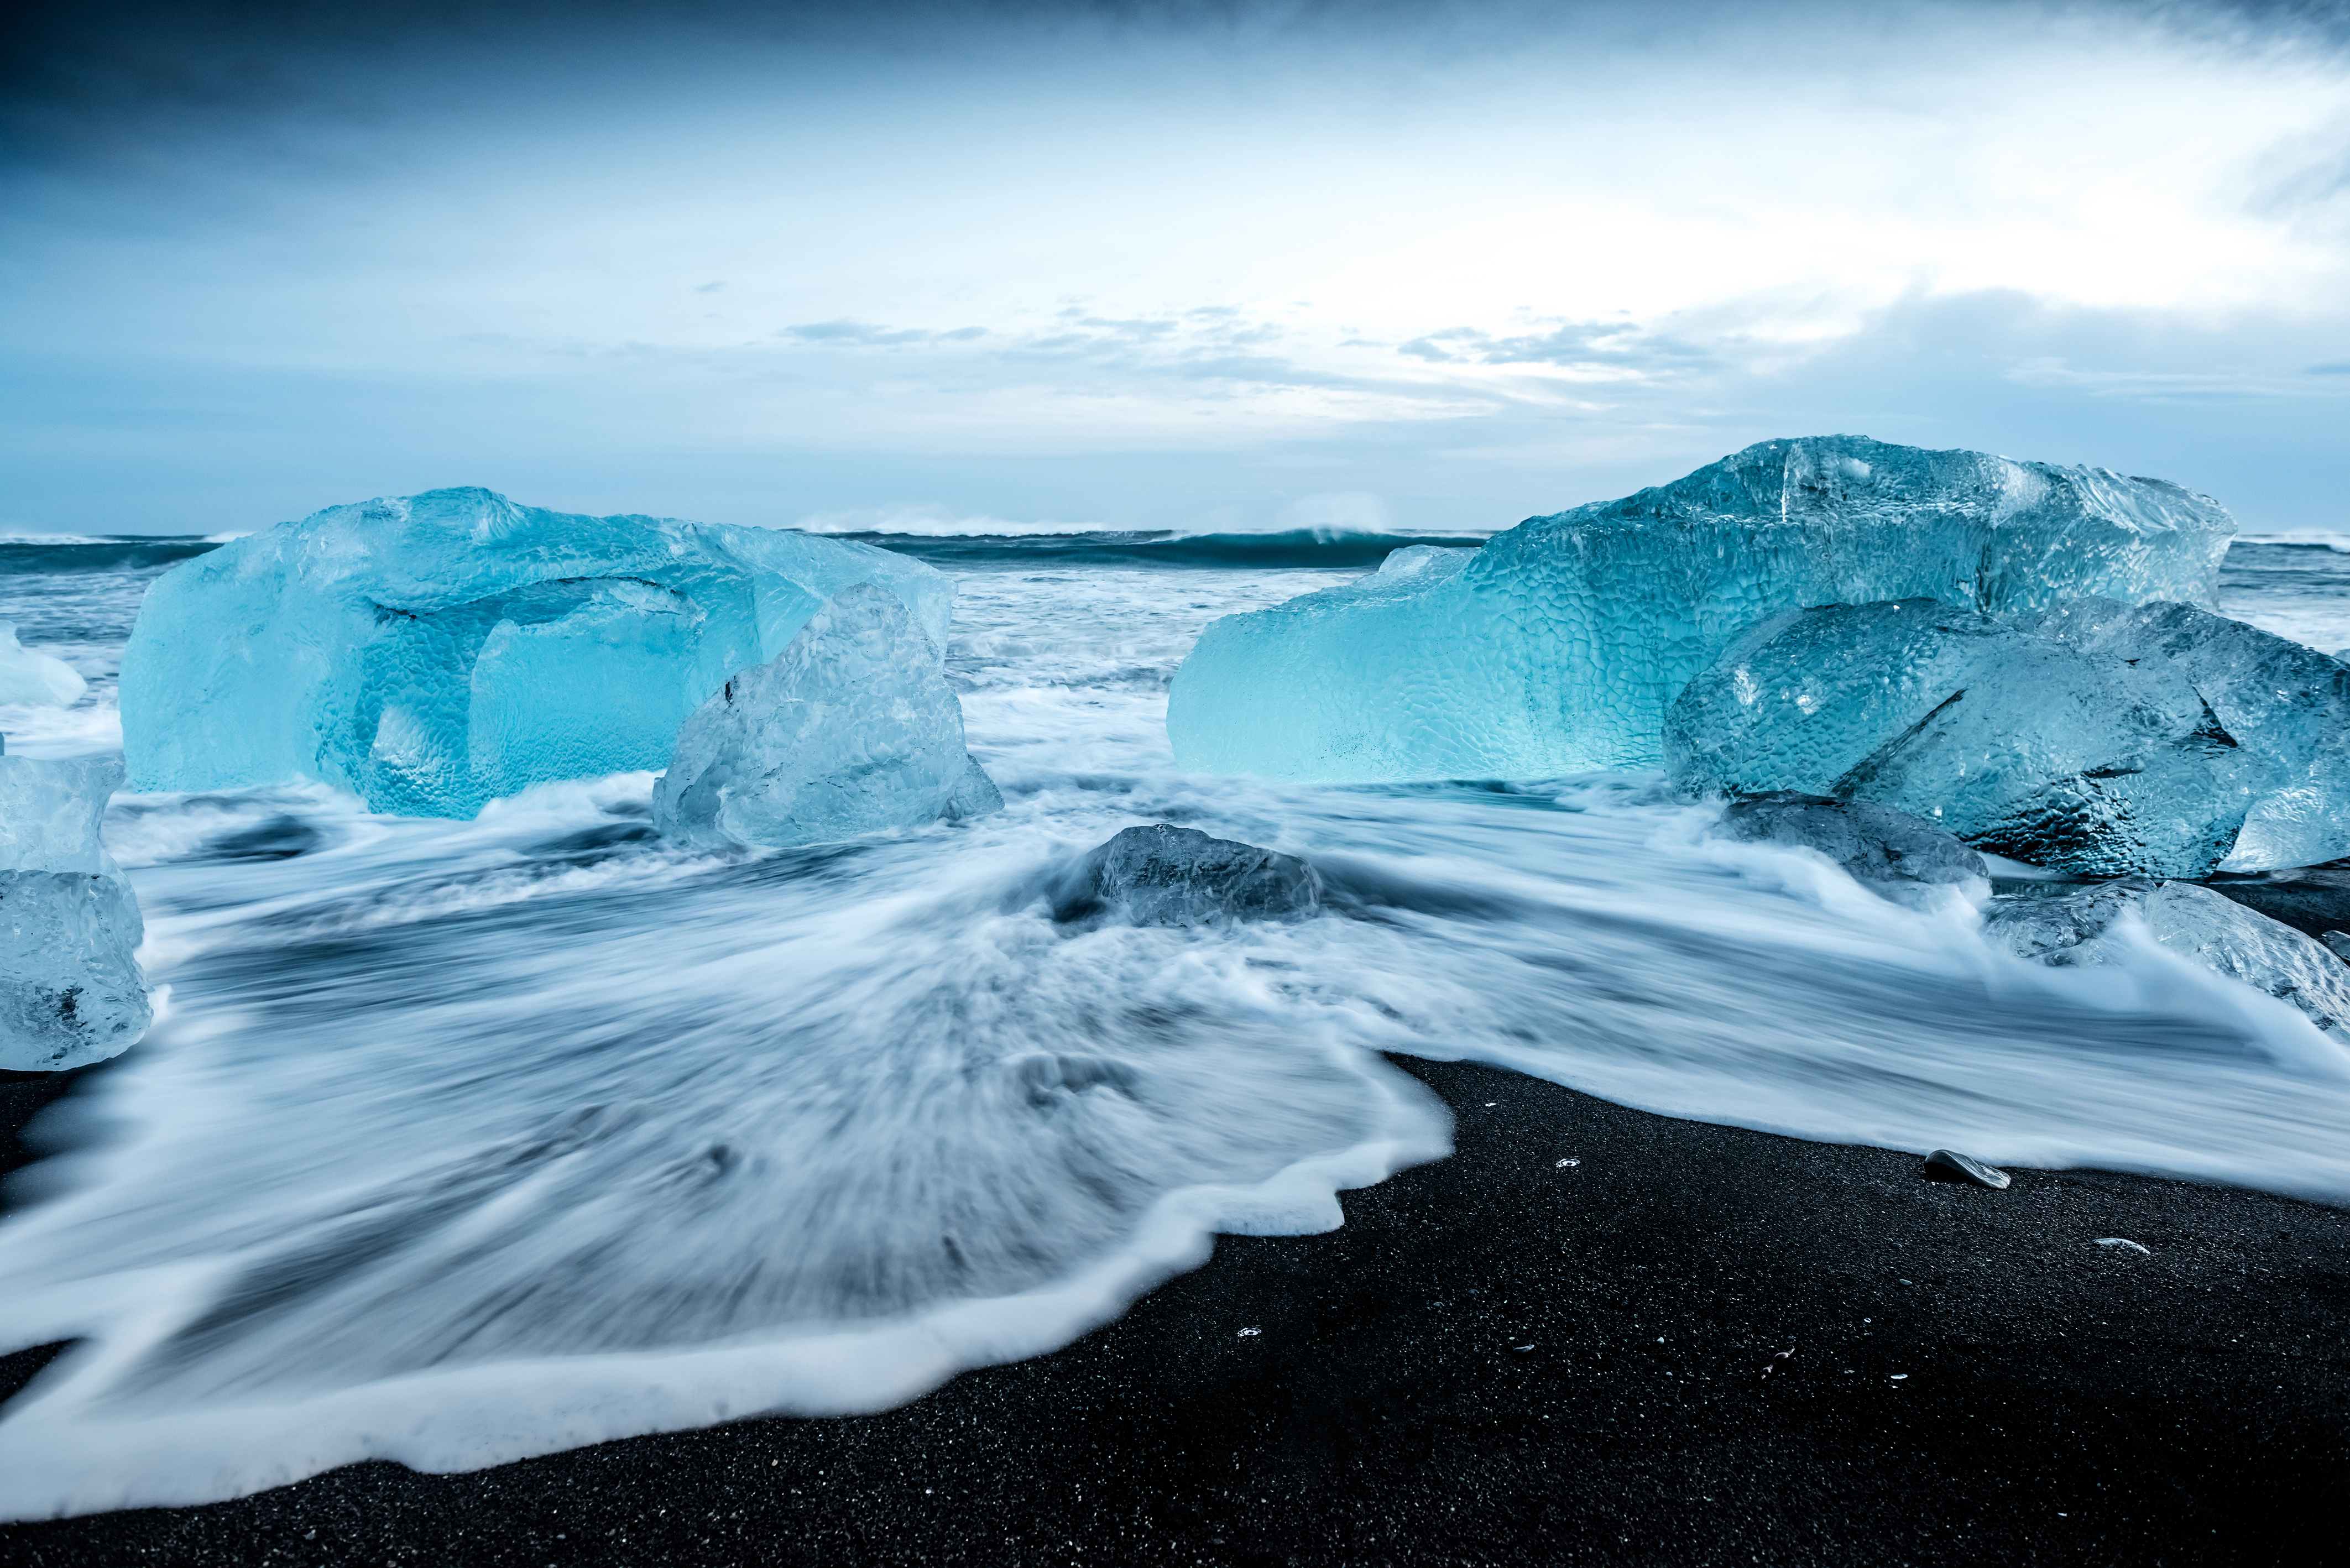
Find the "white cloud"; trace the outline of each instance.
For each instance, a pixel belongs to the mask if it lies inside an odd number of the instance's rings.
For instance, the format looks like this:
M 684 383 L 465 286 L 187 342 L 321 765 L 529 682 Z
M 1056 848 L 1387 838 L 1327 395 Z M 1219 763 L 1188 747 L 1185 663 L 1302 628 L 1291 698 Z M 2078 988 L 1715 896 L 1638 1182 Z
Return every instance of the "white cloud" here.
M 2350 357 L 2350 77 L 2335 56 L 2260 35 L 2199 36 L 2108 10 L 2015 5 L 1682 15 L 1682 25 L 1544 35 L 1523 15 L 1489 35 L 1466 13 L 1401 40 L 1263 26 L 1202 37 L 1104 33 L 847 57 L 748 49 L 660 66 L 657 50 L 536 77 L 385 74 L 360 114 L 168 141 L 139 166 L 16 179 L 0 268 L 15 396 L 44 431 L 37 483 L 63 495 L 95 452 L 186 453 L 198 429 L 234 427 L 203 461 L 286 463 L 270 439 L 343 412 L 330 441 L 302 440 L 300 460 L 401 469 L 498 450 L 535 471 L 638 455 L 646 485 L 688 458 L 815 473 L 855 508 L 895 504 L 906 461 L 1037 464 L 985 504 L 940 499 L 943 515 L 1115 516 L 1145 505 L 1129 486 L 1070 497 L 1044 465 L 1059 457 L 1197 453 L 1209 462 L 1301 462 L 1315 472 L 1284 493 L 1366 492 L 1349 474 L 1477 451 L 1603 478 L 1646 453 L 1710 449 L 1753 421 L 1876 417 L 1961 431 L 2031 409 L 2262 399 L 2309 401 L 2339 388 L 2308 369 Z M 2023 302 L 1992 331 L 1901 341 L 1992 298 Z M 1830 387 L 1813 408 L 1769 407 L 1773 389 Z M 1223 506 L 1202 479 L 1157 507 Z M 2094 339 L 2127 320 L 2126 353 Z

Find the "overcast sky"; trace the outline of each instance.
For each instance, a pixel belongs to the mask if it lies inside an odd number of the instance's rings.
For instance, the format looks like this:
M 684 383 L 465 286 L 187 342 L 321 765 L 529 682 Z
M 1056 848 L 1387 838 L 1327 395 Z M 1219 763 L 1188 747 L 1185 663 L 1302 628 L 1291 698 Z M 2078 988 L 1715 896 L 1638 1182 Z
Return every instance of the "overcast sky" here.
M 2253 530 L 2350 528 L 2350 75 L 2330 8 L 1999 5 L 1281 6 L 702 7 L 369 10 L 314 5 L 80 9 L 19 36 L 0 86 L 0 531 L 200 532 L 250 528 L 369 495 L 481 483 L 537 504 L 773 524 L 1263 526 L 1296 522 L 1484 528 L 1667 480 L 1760 438 L 1840 431 L 2155 473 L 2216 493 Z

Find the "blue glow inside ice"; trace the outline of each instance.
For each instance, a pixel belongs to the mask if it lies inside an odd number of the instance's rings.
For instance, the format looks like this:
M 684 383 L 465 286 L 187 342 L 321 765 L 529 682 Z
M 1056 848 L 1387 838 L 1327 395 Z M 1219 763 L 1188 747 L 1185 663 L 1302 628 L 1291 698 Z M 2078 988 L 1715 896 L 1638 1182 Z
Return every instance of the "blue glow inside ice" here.
M 897 596 L 936 646 L 943 646 L 953 591 L 944 576 L 914 560 L 866 545 L 797 534 L 635 516 L 588 517 L 518 505 L 484 489 L 452 489 L 338 507 L 239 540 L 177 567 L 152 585 L 123 657 L 120 696 L 125 754 L 134 789 L 194 791 L 315 780 L 351 790 L 377 811 L 459 818 L 536 783 L 665 767 L 681 722 L 734 671 L 775 657 L 832 593 L 868 581 Z
M 1166 722 L 1178 762 L 1188 770 L 1312 782 L 1548 777 L 1591 768 L 1654 766 L 1665 711 L 1686 682 L 1748 625 L 1790 607 L 1926 597 L 1999 614 L 2042 607 L 2078 596 L 2210 603 L 2234 522 L 2216 502 L 2165 482 L 1958 451 L 1937 452 L 1838 436 L 1762 442 L 1666 486 L 1525 522 L 1458 560 L 1425 550 L 1353 584 L 1213 622 L 1176 676 Z

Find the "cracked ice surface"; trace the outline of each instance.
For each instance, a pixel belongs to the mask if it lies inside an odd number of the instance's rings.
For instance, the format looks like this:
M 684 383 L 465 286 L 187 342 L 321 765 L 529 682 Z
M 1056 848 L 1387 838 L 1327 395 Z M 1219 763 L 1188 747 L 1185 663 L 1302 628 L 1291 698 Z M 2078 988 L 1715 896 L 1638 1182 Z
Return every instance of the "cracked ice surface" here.
M 1588 768 L 1655 766 L 1665 712 L 1684 684 L 1750 624 L 1792 607 L 1924 597 L 1995 614 L 2040 609 L 2078 596 L 2210 603 L 2234 522 L 2218 503 L 2165 482 L 1959 451 L 1935 452 L 1840 436 L 1762 442 L 1668 485 L 1523 523 L 1474 553 L 1413 550 L 1358 583 L 1213 622 L 1177 674 L 1167 724 L 1178 762 L 1188 770 L 1319 782 L 1553 776 Z
M 377 811 L 465 819 L 487 801 L 538 783 L 665 767 L 681 722 L 735 671 L 775 657 L 833 593 L 868 581 L 900 598 L 935 647 L 944 647 L 953 587 L 931 566 L 870 546 L 790 533 L 636 516 L 589 517 L 526 507 L 476 487 L 343 505 L 243 538 L 172 570 L 151 587 L 122 659 L 120 694 L 125 756 L 134 789 L 203 791 L 313 779 L 353 791 Z
M 2350 667 L 2302 646 L 2188 606 L 2081 599 L 2038 617 L 1996 617 L 1916 599 L 1787 612 L 1753 627 L 1687 686 L 1666 722 L 1667 763 L 1677 785 L 1694 792 L 1791 789 L 1868 801 L 1928 818 L 1981 849 L 2082 875 L 2202 877 L 2222 865 L 2246 870 L 2319 862 L 2350 852 L 2343 732 L 2350 718 Z

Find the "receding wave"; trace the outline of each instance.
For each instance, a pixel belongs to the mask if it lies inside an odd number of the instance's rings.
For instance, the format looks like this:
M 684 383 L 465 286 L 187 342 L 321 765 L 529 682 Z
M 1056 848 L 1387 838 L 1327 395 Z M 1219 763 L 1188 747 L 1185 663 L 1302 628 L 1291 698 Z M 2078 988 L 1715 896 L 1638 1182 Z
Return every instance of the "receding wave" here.
M 1047 535 L 945 535 L 875 533 L 837 535 L 945 566 L 1011 562 L 1077 565 L 1135 565 L 1196 567 L 1343 568 L 1376 566 L 1395 549 L 1418 545 L 1472 548 L 1483 544 L 1482 535 L 1339 533 L 1324 530 L 1291 530 L 1283 532 L 1185 534 L 1174 531 L 1102 532 Z
M 0 1236 L 0 1350 L 78 1340 L 0 1412 L 0 1516 L 229 1497 L 371 1456 L 442 1470 L 767 1411 L 848 1412 L 899 1404 L 966 1368 L 1065 1345 L 1208 1250 L 1213 1231 L 1313 1231 L 1341 1218 L 1334 1194 L 1446 1148 L 1443 1110 L 1380 1053 L 1478 1058 L 1670 1115 L 1895 1147 L 1960 1147 L 2002 1164 L 2102 1164 L 2350 1201 L 2350 1056 L 2293 1008 L 2121 932 L 2112 964 L 2043 970 L 1993 946 L 1964 898 L 1917 909 L 1879 898 L 1814 854 L 1710 837 L 1711 810 L 1675 804 L 1652 776 L 1607 775 L 1543 784 L 1297 789 L 1176 773 L 1163 738 L 1166 677 L 1210 618 L 1326 585 L 1410 537 L 1161 535 L 1002 542 L 965 566 L 950 661 L 974 748 L 1009 802 L 993 816 L 786 854 L 712 856 L 667 846 L 649 828 L 650 774 L 546 786 L 460 824 L 376 816 L 320 786 L 118 799 L 108 831 L 147 911 L 149 974 L 171 992 L 155 1033 L 74 1091 L 45 1132 L 70 1151 L 26 1173 Z M 1309 857 L 1332 895 L 1315 919 L 1184 929 L 1056 923 L 1043 891 L 1073 857 L 1128 825 L 1179 822 Z M 1243 549 L 1211 573 L 1129 570 L 1136 556 L 1055 556 L 1066 545 Z M 2263 613 L 2318 614 L 2301 584 L 2254 571 L 2232 587 Z M 117 573 L 107 612 L 126 628 L 140 584 Z M 1003 561 L 1102 563 L 1103 570 L 1025 574 Z M 0 611 L 58 598 L 43 579 Z M 1323 552 L 1277 570 L 1265 548 Z

